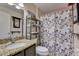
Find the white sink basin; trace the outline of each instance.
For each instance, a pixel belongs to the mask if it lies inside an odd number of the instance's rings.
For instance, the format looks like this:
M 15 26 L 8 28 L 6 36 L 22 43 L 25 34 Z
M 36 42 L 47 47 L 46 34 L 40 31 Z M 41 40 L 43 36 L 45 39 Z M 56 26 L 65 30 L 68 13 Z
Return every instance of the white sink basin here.
M 5 49 L 14 49 L 22 47 L 27 43 L 14 43 L 10 45 L 9 44 L 6 48 L 5 46 Z

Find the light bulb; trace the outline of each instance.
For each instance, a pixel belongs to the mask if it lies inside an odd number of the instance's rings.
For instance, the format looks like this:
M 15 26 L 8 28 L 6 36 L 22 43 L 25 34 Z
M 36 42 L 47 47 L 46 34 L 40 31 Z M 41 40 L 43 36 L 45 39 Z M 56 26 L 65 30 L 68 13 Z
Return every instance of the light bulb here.
M 12 3 L 7 3 L 10 5 L 15 5 Z
M 20 7 L 16 5 L 15 7 L 18 9 L 22 9 Z
M 24 7 L 23 3 L 19 3 L 19 6 Z

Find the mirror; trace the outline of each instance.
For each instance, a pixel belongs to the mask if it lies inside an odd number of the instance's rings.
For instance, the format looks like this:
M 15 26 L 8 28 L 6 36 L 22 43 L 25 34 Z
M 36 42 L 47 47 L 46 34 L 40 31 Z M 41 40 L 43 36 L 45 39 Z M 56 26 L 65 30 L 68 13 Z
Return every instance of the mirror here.
M 13 5 L 9 5 L 8 3 L 0 3 L 0 39 L 4 39 L 9 37 L 9 33 L 11 32 L 12 33 L 17 37 L 22 37 L 23 35 L 23 24 L 22 26 L 23 23 L 24 11 L 18 7 Z

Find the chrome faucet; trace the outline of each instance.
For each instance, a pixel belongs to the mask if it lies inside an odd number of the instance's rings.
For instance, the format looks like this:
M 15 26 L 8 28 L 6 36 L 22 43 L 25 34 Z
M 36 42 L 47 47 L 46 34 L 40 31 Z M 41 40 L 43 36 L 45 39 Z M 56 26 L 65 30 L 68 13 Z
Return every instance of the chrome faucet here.
M 14 37 L 13 33 L 9 33 L 9 40 L 13 43 L 15 43 L 15 35 Z

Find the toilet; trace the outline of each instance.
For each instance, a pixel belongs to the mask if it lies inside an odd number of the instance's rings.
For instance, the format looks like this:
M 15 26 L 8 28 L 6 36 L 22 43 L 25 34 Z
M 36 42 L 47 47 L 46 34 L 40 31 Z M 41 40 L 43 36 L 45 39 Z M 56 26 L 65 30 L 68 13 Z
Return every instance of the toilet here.
M 49 54 L 48 49 L 45 47 L 41 46 L 37 46 L 36 49 L 36 55 L 39 56 L 48 56 Z

